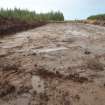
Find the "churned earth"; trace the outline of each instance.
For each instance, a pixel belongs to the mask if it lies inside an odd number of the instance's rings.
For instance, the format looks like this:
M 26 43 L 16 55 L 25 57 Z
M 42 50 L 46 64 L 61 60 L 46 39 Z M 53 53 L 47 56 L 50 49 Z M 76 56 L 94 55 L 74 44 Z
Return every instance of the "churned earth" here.
M 51 23 L 44 26 L 31 30 L 0 38 L 0 105 L 105 105 L 105 27 L 79 23 Z

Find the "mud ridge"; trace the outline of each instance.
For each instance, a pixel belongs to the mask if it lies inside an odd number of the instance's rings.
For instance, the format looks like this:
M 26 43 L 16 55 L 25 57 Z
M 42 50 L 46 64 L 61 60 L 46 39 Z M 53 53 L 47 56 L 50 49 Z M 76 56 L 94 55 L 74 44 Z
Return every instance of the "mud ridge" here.
M 69 74 L 67 75 L 63 74 L 58 71 L 53 72 L 53 71 L 46 70 L 45 68 L 41 67 L 39 67 L 36 72 L 35 74 L 40 76 L 41 77 L 45 79 L 52 78 L 50 79 L 56 78 L 66 80 L 72 80 L 73 82 L 77 82 L 81 83 L 88 82 L 89 81 L 87 77 L 80 77 L 80 75 L 76 73 L 74 74 Z

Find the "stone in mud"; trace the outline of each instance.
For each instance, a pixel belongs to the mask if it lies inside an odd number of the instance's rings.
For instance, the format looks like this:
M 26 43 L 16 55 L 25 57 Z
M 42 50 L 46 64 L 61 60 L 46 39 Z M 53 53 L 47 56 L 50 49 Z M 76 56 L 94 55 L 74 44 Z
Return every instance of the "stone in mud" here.
M 45 82 L 38 76 L 33 76 L 32 79 L 32 84 L 33 90 L 37 93 L 44 93 L 45 89 Z
M 16 104 L 14 105 L 29 105 L 29 99 L 25 97 L 21 98 L 19 98 L 16 100 Z

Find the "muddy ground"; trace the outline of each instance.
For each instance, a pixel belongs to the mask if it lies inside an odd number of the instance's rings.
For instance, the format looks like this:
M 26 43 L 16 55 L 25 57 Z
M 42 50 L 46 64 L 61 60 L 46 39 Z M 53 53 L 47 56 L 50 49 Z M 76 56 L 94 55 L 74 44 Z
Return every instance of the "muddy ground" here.
M 105 27 L 91 25 L 79 23 L 53 23 L 31 30 L 15 34 L 16 35 L 7 36 L 3 38 L 0 38 L 0 105 L 105 105 Z

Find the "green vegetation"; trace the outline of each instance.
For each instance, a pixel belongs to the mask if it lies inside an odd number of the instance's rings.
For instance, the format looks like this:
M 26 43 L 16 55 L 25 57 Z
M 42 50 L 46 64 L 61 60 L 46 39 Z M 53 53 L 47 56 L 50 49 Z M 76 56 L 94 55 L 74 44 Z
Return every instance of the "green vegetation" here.
M 30 21 L 64 21 L 64 18 L 63 13 L 59 12 L 61 11 L 56 12 L 50 11 L 52 12 L 44 13 L 36 13 L 35 11 L 23 10 L 15 8 L 16 9 L 11 10 L 13 9 L 5 9 L 7 10 L 1 9 L 0 11 L 0 15 L 1 17 L 12 18 L 16 18 L 21 20 Z
M 105 20 L 105 14 L 100 14 L 98 15 L 93 15 L 87 18 L 87 19 L 94 20 Z

